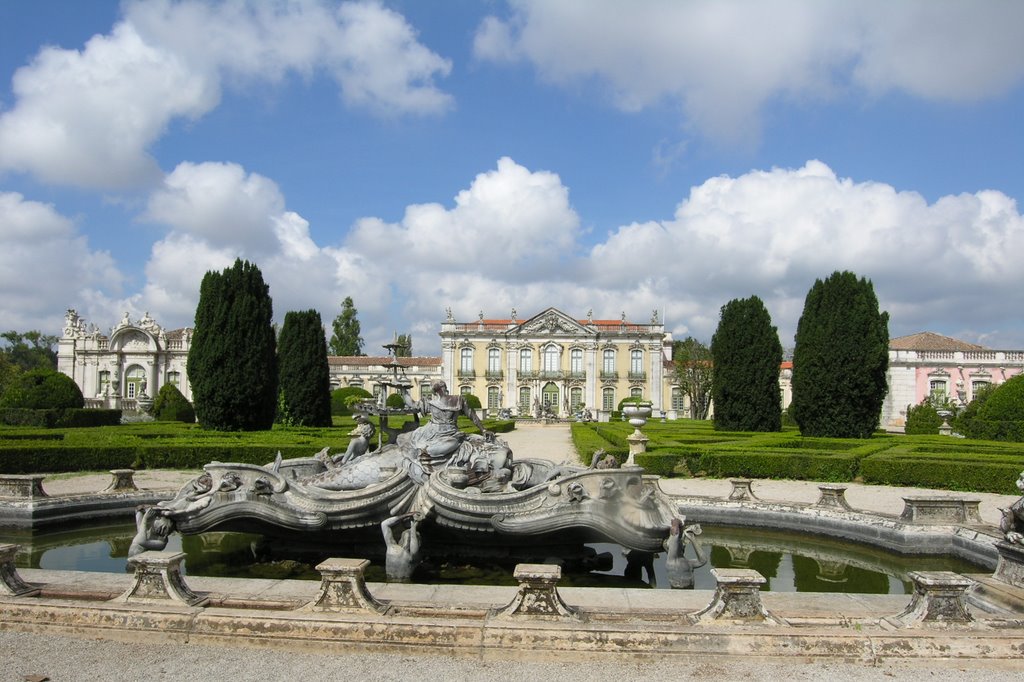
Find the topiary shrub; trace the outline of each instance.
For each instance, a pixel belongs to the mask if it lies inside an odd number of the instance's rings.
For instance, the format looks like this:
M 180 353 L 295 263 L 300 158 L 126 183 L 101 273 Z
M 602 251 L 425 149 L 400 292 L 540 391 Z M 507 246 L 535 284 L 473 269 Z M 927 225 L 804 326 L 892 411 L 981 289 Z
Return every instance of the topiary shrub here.
M 938 414 L 936 409 L 927 398 L 920 405 L 908 406 L 905 428 L 906 435 L 937 435 L 944 419 Z
M 997 421 L 1019 421 L 1024 420 L 1024 375 L 1018 375 L 997 386 L 987 397 L 978 410 L 977 417 L 982 420 Z
M 1024 375 L 1019 375 L 996 387 L 980 391 L 973 401 L 964 411 L 957 423 L 958 429 L 969 438 L 1018 442 L 1024 441 Z
M 30 409 L 79 409 L 84 407 L 84 396 L 74 380 L 63 373 L 47 369 L 36 369 L 23 373 L 13 380 L 0 399 L 0 407 Z
M 350 398 L 373 400 L 373 395 L 362 387 L 352 386 L 335 389 L 331 394 L 331 415 L 348 416 L 353 413 L 350 404 Z
M 165 384 L 158 393 L 153 405 L 153 415 L 157 421 L 175 421 L 189 423 L 195 422 L 195 412 L 193 406 L 174 384 Z
M 405 407 L 405 402 L 401 394 L 397 393 L 392 393 L 387 397 L 386 402 L 386 407 L 391 408 L 401 408 Z
M 462 396 L 465 400 L 467 405 L 472 409 L 481 409 L 482 405 L 480 399 L 472 393 L 467 393 Z

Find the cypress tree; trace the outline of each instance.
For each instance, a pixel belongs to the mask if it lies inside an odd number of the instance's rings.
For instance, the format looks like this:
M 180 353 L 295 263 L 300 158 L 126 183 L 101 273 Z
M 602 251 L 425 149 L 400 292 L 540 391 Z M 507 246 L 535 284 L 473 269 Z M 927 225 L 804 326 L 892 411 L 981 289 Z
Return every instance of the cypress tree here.
M 742 431 L 781 431 L 781 404 L 779 388 L 779 374 L 782 357 L 782 348 L 777 332 L 763 303 L 756 295 L 746 299 L 734 299 L 722 307 L 720 321 L 712 340 L 711 351 L 713 366 L 712 391 L 715 429 Z
M 238 259 L 232 267 L 220 272 L 208 271 L 202 281 L 193 337 L 186 367 L 192 388 L 194 406 L 199 423 L 205 428 L 220 430 L 261 430 L 271 428 L 276 413 L 277 387 L 276 343 L 272 323 L 272 302 L 258 266 Z
M 341 311 L 332 323 L 333 333 L 329 344 L 332 355 L 339 356 L 362 356 L 363 340 L 361 336 L 361 329 L 352 297 L 346 297 L 342 302 Z
M 868 438 L 878 426 L 882 404 L 887 391 L 888 345 L 888 313 L 879 311 L 878 302 L 871 281 L 847 271 L 837 272 L 825 280 L 816 280 L 806 297 L 804 309 L 798 324 L 793 360 L 793 397 L 790 412 L 804 436 Z
M 331 411 L 330 380 L 325 337 L 320 315 L 316 310 L 287 312 L 279 339 L 279 384 L 285 411 L 293 425 L 310 426 L 331 426 Z

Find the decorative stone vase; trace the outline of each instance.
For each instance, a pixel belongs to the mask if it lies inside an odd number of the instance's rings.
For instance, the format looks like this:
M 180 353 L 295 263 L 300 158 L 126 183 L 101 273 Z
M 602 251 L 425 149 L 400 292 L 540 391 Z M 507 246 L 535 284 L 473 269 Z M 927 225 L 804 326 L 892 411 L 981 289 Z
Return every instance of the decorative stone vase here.
M 639 403 L 627 403 L 623 405 L 622 413 L 634 427 L 637 432 L 646 424 L 648 419 L 652 414 L 652 404 L 646 401 Z

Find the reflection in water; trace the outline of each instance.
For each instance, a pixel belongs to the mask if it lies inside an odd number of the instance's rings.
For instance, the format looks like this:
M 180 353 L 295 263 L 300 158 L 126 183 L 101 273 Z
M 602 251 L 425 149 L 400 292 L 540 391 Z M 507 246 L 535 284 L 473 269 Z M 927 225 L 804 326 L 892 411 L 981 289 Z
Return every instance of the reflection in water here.
M 715 589 L 711 568 L 751 568 L 768 579 L 764 591 L 905 594 L 913 589 L 906 576 L 911 570 L 948 570 L 963 573 L 987 572 L 982 568 L 958 559 L 940 556 L 907 556 L 885 552 L 874 547 L 791 533 L 721 527 L 705 529 L 700 541 L 710 552 L 710 562 L 694 572 L 695 589 Z M 373 562 L 365 577 L 372 582 L 384 581 L 383 546 L 328 546 L 318 543 L 300 543 L 252 534 L 211 532 L 196 536 L 172 536 L 166 551 L 185 551 L 185 574 L 229 577 L 319 580 L 315 565 L 329 556 L 365 557 Z M 22 531 L 0 532 L 0 542 L 23 545 L 17 559 L 18 566 L 44 569 L 124 572 L 128 549 L 135 527 L 129 523 L 65 529 L 47 533 Z M 587 546 L 585 555 L 577 554 L 564 564 L 562 585 L 597 586 L 669 587 L 663 553 L 654 560 L 652 578 L 645 569 L 641 578 L 626 578 L 626 558 L 621 546 L 598 543 Z M 417 582 L 438 583 L 516 585 L 512 572 L 515 563 L 545 561 L 547 556 L 498 557 L 494 552 L 486 559 L 428 557 L 415 577 Z

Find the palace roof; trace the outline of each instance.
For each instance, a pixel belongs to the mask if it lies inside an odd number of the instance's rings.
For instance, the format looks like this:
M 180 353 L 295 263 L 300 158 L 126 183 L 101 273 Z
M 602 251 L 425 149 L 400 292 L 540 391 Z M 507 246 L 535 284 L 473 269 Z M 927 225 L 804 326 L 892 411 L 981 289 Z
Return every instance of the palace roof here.
M 989 350 L 985 347 L 931 332 L 923 332 L 915 334 L 899 337 L 890 340 L 889 347 L 892 350 L 925 351 L 970 351 Z

